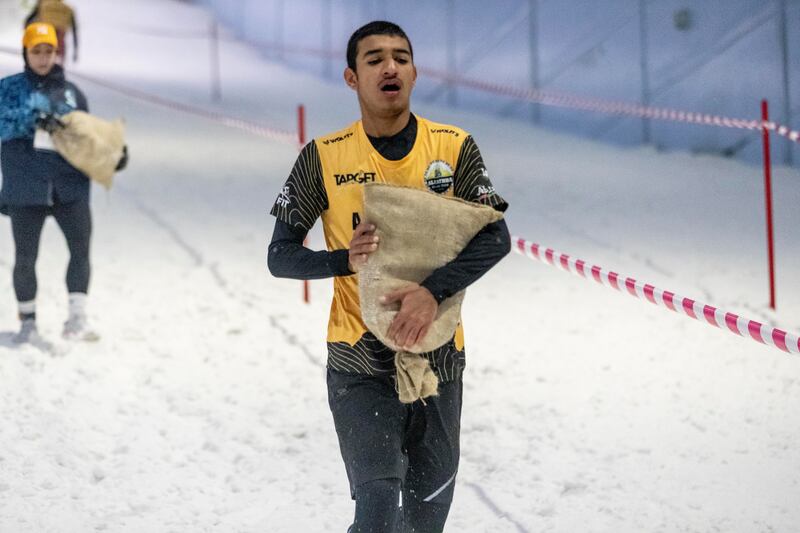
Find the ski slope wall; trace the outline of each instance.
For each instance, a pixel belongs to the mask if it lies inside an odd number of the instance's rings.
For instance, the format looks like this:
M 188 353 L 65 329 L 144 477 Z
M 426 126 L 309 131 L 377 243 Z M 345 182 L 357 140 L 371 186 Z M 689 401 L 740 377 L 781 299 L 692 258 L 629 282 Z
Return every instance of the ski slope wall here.
M 4 32 L 15 27 L 20 27 L 24 18 L 23 7 L 19 0 L 0 0 L 0 32 Z
M 324 0 L 197 0 L 213 9 L 214 14 L 240 37 L 262 46 L 265 54 L 329 79 L 338 80 L 345 65 L 343 51 L 351 31 L 365 22 L 380 18 L 398 22 L 411 37 L 419 66 L 525 89 L 535 87 L 550 91 L 748 119 L 759 119 L 759 102 L 763 97 L 770 101 L 772 120 L 795 127 L 800 116 L 800 98 L 796 96 L 800 81 L 800 8 L 799 0 L 711 0 L 689 3 L 673 0 L 528 0 L 408 2 Z M 759 137 L 753 133 L 613 116 L 539 106 L 423 76 L 416 96 L 426 101 L 478 109 L 515 120 L 537 121 L 550 128 L 624 145 L 633 145 L 648 141 L 659 148 L 728 155 L 755 163 L 761 160 Z M 800 148 L 787 142 L 777 142 L 773 150 L 777 164 L 798 163 Z

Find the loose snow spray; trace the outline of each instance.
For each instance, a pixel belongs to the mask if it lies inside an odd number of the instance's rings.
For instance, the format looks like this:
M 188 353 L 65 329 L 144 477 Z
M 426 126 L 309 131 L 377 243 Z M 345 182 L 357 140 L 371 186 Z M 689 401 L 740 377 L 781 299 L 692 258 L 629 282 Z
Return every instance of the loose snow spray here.
M 671 292 L 660 289 L 595 265 L 589 265 L 584 261 L 528 241 L 520 237 L 512 236 L 514 251 L 520 254 L 583 277 L 619 291 L 625 291 L 632 296 L 686 315 L 697 320 L 704 320 L 714 327 L 725 328 L 739 336 L 747 336 L 760 343 L 770 345 L 788 353 L 800 354 L 800 339 L 797 335 L 748 319 L 689 298 L 683 297 Z

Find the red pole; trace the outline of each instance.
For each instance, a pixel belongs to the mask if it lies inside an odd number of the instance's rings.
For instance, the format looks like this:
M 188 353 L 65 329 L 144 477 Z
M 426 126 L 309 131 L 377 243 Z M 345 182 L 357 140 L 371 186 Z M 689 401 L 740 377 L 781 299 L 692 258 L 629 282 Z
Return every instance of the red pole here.
M 762 118 L 763 124 L 762 128 L 763 150 L 765 185 L 766 214 L 767 220 L 767 233 L 768 253 L 769 273 L 770 308 L 776 310 L 775 293 L 775 276 L 774 253 L 773 221 L 772 208 L 771 173 L 770 144 L 769 131 L 765 124 L 768 122 L 768 102 L 764 98 L 761 103 Z
M 297 108 L 298 128 L 298 142 L 299 149 L 302 149 L 306 142 L 305 127 L 305 112 L 304 107 L 301 103 Z M 310 285 L 308 280 L 303 280 L 303 301 L 308 304 L 310 301 Z M 304 245 L 308 245 L 308 237 L 305 238 Z
M 299 147 L 302 149 L 306 142 L 305 127 L 305 114 L 304 105 L 300 104 L 297 109 L 298 117 L 298 137 Z

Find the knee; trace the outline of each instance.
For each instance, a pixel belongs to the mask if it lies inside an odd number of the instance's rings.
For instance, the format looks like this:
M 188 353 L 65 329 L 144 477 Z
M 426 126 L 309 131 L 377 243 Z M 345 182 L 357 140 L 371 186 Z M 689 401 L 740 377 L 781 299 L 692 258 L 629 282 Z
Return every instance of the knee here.
M 367 498 L 374 499 L 379 497 L 387 499 L 393 496 L 396 503 L 399 502 L 399 497 L 401 485 L 400 479 L 394 478 L 387 478 L 368 481 L 359 485 L 355 489 L 355 496 L 356 500 Z
M 88 250 L 73 250 L 70 254 L 70 263 L 74 265 L 80 265 L 84 267 L 88 267 L 89 263 L 89 255 Z
M 403 504 L 404 520 L 406 531 L 417 533 L 441 533 L 445 525 L 453 498 L 453 490 L 451 488 L 438 494 L 434 497 L 424 497 L 412 490 L 404 492 Z
M 399 529 L 401 513 L 399 504 L 401 489 L 401 480 L 396 478 L 389 478 L 369 481 L 355 487 L 355 494 L 356 508 L 355 519 L 350 531 L 354 533 L 393 533 Z
M 37 258 L 37 254 L 35 250 L 22 249 L 18 248 L 15 254 L 15 269 L 30 269 L 34 268 Z
M 410 506 L 404 510 L 404 517 L 405 531 L 413 533 L 442 533 L 449 513 L 450 507 L 449 503 L 445 505 L 429 503 L 422 503 L 424 504 Z
M 90 249 L 90 242 L 88 238 L 82 238 L 80 239 L 71 239 L 68 243 L 68 249 L 69 249 L 71 258 L 79 260 L 88 260 Z

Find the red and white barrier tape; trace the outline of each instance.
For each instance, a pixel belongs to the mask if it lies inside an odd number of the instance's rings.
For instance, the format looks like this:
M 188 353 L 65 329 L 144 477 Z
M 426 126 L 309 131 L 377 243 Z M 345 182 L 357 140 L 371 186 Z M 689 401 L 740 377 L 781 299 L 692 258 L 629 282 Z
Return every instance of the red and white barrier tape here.
M 664 108 L 650 107 L 632 103 L 586 98 L 564 93 L 507 86 L 475 79 L 452 75 L 438 70 L 418 66 L 418 71 L 424 75 L 461 86 L 481 91 L 548 106 L 598 112 L 608 114 L 722 127 L 757 131 L 765 128 L 800 145 L 800 132 L 772 121 L 763 121 L 755 119 L 738 119 L 717 115 Z M 310 47 L 287 47 L 268 42 L 264 47 L 273 50 L 290 53 L 328 58 L 341 57 L 341 53 Z
M 562 269 L 620 291 L 698 320 L 703 320 L 711 325 L 774 347 L 788 353 L 800 354 L 800 336 L 748 319 L 689 298 L 678 295 L 604 269 L 600 266 L 588 264 L 584 261 L 514 236 L 512 242 L 517 253 Z
M 266 138 L 297 146 L 297 134 L 290 131 L 267 127 L 257 123 L 230 117 L 220 113 L 209 111 L 200 107 L 190 105 L 145 92 L 109 82 L 95 77 L 70 70 L 69 75 L 91 82 L 127 96 L 172 109 L 177 110 L 212 120 L 220 124 Z M 22 52 L 0 46 L 0 52 L 9 54 Z
M 440 71 L 419 68 L 418 70 L 426 75 L 462 86 L 482 91 L 549 106 L 560 107 L 642 118 L 751 130 L 759 130 L 764 127 L 796 143 L 800 143 L 800 132 L 770 121 L 739 119 L 701 113 L 690 112 L 666 108 L 649 107 L 631 103 L 585 98 L 567 94 L 540 90 L 518 88 L 457 76 L 452 76 Z
M 783 125 L 781 125 L 771 121 L 767 121 L 762 123 L 767 129 L 773 131 L 777 134 L 783 136 L 796 143 L 800 143 L 800 132 L 791 129 Z
M 177 110 L 212 120 L 220 124 L 266 138 L 297 146 L 297 136 L 296 132 L 267 127 L 259 124 L 241 119 L 233 118 L 226 115 L 176 101 L 135 89 L 115 84 L 87 75 L 70 70 L 70 75 L 104 87 L 127 96 L 172 109 Z

